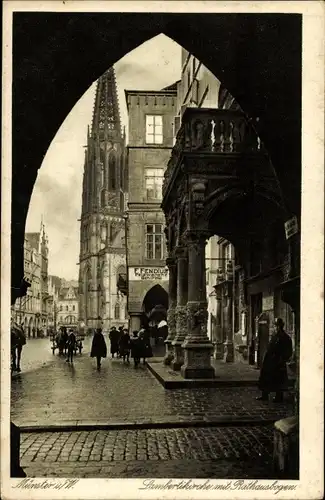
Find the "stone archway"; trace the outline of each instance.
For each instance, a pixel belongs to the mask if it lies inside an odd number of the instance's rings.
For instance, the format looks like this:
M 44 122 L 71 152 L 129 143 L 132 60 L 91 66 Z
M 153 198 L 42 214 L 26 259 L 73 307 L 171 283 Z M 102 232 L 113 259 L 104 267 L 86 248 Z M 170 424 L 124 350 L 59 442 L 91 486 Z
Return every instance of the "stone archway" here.
M 13 151 L 12 238 L 15 243 L 12 259 L 12 286 L 18 288 L 23 274 L 23 256 L 22 251 L 25 222 L 29 201 L 40 164 L 58 128 L 77 100 L 96 78 L 123 56 L 142 43 L 160 33 L 164 33 L 192 53 L 221 80 L 248 115 L 260 119 L 255 124 L 258 134 L 266 145 L 277 173 L 285 199 L 288 212 L 300 216 L 301 94 L 301 16 L 259 15 L 183 14 L 90 14 L 57 14 L 19 13 L 14 16 L 14 54 L 16 63 L 14 67 L 13 110 Z M 43 84 L 54 75 L 56 83 L 55 88 Z M 64 41 L 61 36 L 62 18 L 66 27 Z M 66 57 L 66 46 L 70 39 L 74 40 L 73 44 L 68 43 L 70 57 Z M 27 46 L 26 39 L 31 31 L 33 35 Z M 96 45 L 96 59 L 92 54 Z M 106 49 L 115 46 L 114 52 Z M 31 51 L 26 56 L 26 46 Z M 25 54 L 24 58 L 19 59 L 19 54 Z M 58 105 L 53 107 L 53 99 Z M 35 121 L 35 115 L 41 118 Z M 47 56 L 45 63 L 44 52 Z
M 155 306 L 162 305 L 167 311 L 168 307 L 168 294 L 164 288 L 160 284 L 156 284 L 147 292 L 144 298 L 143 303 L 143 312 L 148 316 Z

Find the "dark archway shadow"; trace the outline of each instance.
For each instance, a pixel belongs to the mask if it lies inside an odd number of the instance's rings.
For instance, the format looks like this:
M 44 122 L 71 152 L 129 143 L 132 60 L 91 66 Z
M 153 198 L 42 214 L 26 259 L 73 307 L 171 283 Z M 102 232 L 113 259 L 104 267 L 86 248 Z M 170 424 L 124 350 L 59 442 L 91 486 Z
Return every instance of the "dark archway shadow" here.
M 23 273 L 23 241 L 28 207 L 37 171 L 56 132 L 74 105 L 92 83 L 109 67 L 139 45 L 160 33 L 164 33 L 198 58 L 228 89 L 245 112 L 250 116 L 259 118 L 256 129 L 270 155 L 289 211 L 300 215 L 301 155 L 301 31 L 302 19 L 300 15 L 196 14 L 160 14 L 108 13 L 101 14 L 69 13 L 21 13 L 13 15 L 13 120 L 12 231 L 12 286 L 19 286 Z
M 149 290 L 144 298 L 143 303 L 143 310 L 146 315 L 149 315 L 152 310 L 153 310 L 155 306 L 163 306 L 167 312 L 168 306 L 168 294 L 164 288 L 160 285 L 155 285 Z

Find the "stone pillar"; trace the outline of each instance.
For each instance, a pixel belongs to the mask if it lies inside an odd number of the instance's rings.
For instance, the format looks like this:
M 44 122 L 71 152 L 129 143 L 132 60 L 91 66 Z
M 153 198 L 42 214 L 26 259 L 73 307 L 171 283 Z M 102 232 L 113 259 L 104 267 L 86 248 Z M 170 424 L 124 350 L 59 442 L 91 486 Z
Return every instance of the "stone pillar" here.
M 218 284 L 215 288 L 216 294 L 216 342 L 214 354 L 214 358 L 217 359 L 223 359 L 224 349 L 224 347 L 222 335 L 222 299 L 221 295 L 222 291 L 219 285 L 218 287 Z
M 189 232 L 188 237 L 188 295 L 187 310 L 188 318 L 187 322 L 188 328 L 188 334 L 183 344 L 184 352 L 184 363 L 180 370 L 183 377 L 188 379 L 203 378 L 214 378 L 215 374 L 213 367 L 211 365 L 211 354 L 213 350 L 213 343 L 208 339 L 207 332 L 207 319 L 208 315 L 207 310 L 206 284 L 205 261 L 205 255 L 206 235 L 198 232 Z
M 176 325 L 175 310 L 176 304 L 177 282 L 177 271 L 176 262 L 174 258 L 167 258 L 166 261 L 169 271 L 169 305 L 167 314 L 168 334 L 166 341 L 165 339 L 166 352 L 164 360 L 164 365 L 170 365 L 174 357 L 172 342 L 174 340 L 176 331 Z
M 180 369 L 184 362 L 184 354 L 182 345 L 188 333 L 187 318 L 187 306 L 188 284 L 188 256 L 187 249 L 183 248 L 176 249 L 177 267 L 177 304 L 175 312 L 176 322 L 176 334 L 172 344 L 174 348 L 174 359 L 172 365 L 173 370 L 180 370 Z
M 132 334 L 133 331 L 141 329 L 140 328 L 140 323 L 141 323 L 140 319 L 141 319 L 140 315 L 129 313 L 130 318 L 129 323 L 130 333 Z
M 225 349 L 224 358 L 225 362 L 234 362 L 234 354 L 233 331 L 233 321 L 232 323 L 233 315 L 233 267 L 230 261 L 227 265 L 227 271 L 226 282 L 224 286 L 226 301 L 225 313 L 226 319 L 226 341 L 224 344 Z

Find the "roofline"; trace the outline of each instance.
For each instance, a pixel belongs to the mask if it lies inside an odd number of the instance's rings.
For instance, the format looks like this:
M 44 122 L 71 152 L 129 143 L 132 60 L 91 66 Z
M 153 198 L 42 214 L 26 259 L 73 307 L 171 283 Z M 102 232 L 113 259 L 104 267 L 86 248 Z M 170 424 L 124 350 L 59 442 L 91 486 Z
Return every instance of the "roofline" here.
M 146 94 L 158 94 L 162 93 L 163 94 L 167 94 L 171 93 L 172 94 L 176 94 L 178 90 L 174 89 L 162 90 L 129 90 L 125 89 L 125 93 L 126 95 L 131 93 Z
M 127 97 L 132 94 L 135 95 L 158 95 L 173 96 L 177 96 L 177 90 L 129 90 L 125 89 L 124 92 L 125 92 L 125 96 L 127 109 L 129 109 L 128 101 Z

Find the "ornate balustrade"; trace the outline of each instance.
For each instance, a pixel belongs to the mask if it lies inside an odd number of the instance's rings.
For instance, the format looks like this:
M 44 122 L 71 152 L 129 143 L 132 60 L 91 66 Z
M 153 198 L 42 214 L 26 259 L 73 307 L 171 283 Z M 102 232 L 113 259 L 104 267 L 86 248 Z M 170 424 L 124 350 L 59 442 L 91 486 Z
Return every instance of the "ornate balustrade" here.
M 236 156 L 244 154 L 257 154 L 264 153 L 263 147 L 251 123 L 242 112 L 234 110 L 206 109 L 205 108 L 187 108 L 183 116 L 182 125 L 178 132 L 176 139 L 166 171 L 163 187 L 163 195 L 168 190 L 168 186 L 176 171 L 182 161 L 184 155 L 188 154 L 209 155 Z

